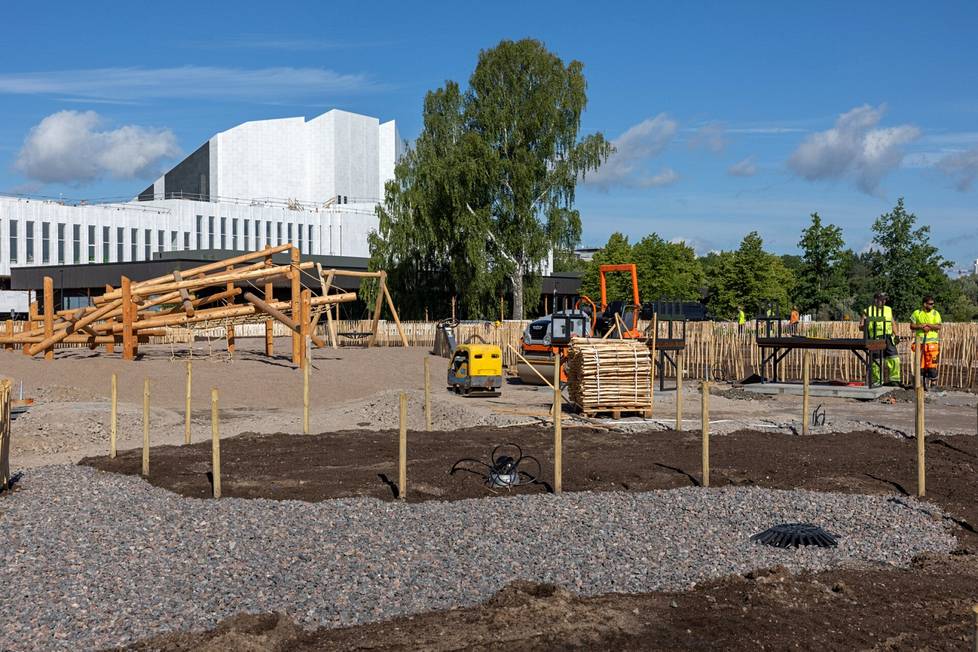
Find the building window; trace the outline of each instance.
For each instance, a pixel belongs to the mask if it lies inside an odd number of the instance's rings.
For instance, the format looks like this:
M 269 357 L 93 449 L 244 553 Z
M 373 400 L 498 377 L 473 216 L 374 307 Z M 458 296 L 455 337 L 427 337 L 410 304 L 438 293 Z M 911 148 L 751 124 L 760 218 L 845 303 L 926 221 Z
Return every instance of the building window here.
M 57 258 L 58 264 L 65 264 L 65 224 L 59 222 L 56 227 L 57 231 Z
M 184 244 L 183 248 L 185 252 L 190 250 L 190 233 L 188 232 L 184 232 Z
M 277 239 L 277 244 L 280 245 L 282 244 L 282 223 L 278 222 L 280 223 L 276 223 Z
M 232 221 L 232 250 L 238 250 L 238 224 L 239 220 L 235 217 Z
M 243 249 L 247 251 L 251 250 L 249 239 L 250 237 L 249 226 L 250 228 L 250 221 L 244 218 L 243 223 Z
M 315 252 L 313 246 L 313 225 L 308 225 L 307 230 L 308 237 L 307 240 L 308 244 L 309 254 L 314 254 Z
M 76 265 L 81 262 L 81 225 L 73 225 L 72 234 L 72 245 L 73 261 Z
M 267 247 L 271 246 L 272 241 L 271 228 L 271 222 L 265 221 L 265 237 L 264 246 Z
M 227 217 L 221 217 L 220 222 L 220 246 L 222 250 L 227 248 Z
M 261 234 L 260 227 L 260 221 L 255 219 L 254 224 L 254 246 L 256 250 L 260 248 L 260 242 L 259 244 Z
M 293 237 L 293 226 L 290 222 L 287 226 L 287 242 L 291 244 L 294 242 Z
M 92 263 L 96 262 L 96 252 L 97 248 L 96 239 L 96 226 L 92 225 L 88 225 L 88 261 Z
M 165 236 L 165 230 L 157 230 L 157 252 L 164 252 Z
M 116 262 L 124 262 L 124 238 L 125 232 L 124 227 L 117 227 L 116 234 L 116 239 L 117 255 Z
M 215 216 L 208 216 L 209 232 L 209 249 L 215 249 Z
M 138 261 L 138 234 L 139 230 L 136 228 L 132 228 L 130 231 L 130 235 L 131 239 L 130 244 L 130 261 Z
M 110 250 L 111 252 L 110 239 L 111 229 L 107 226 L 102 226 L 102 263 L 108 263 L 110 259 Z
M 50 223 L 46 222 L 42 222 L 42 263 L 46 264 L 50 262 Z
M 171 231 L 170 240 L 170 251 L 178 251 L 180 247 L 179 246 L 179 231 Z
M 196 215 L 196 245 L 198 250 L 204 249 L 203 238 L 203 217 L 200 215 Z
M 30 264 L 34 262 L 34 221 L 26 221 L 26 263 Z
M 18 263 L 18 220 L 11 220 L 9 228 L 9 239 L 10 261 L 12 263 Z
M 152 230 L 148 229 L 144 229 L 144 260 L 148 261 L 152 259 Z

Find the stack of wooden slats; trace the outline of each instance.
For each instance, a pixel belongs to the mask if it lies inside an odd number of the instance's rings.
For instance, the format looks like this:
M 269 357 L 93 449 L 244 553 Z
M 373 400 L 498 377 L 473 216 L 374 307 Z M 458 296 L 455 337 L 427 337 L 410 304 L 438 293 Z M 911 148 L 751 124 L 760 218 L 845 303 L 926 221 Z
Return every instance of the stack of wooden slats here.
M 627 339 L 606 339 L 574 338 L 571 344 L 567 366 L 570 398 L 584 414 L 611 411 L 616 414 L 620 411 L 651 411 L 651 361 L 649 349 L 645 343 Z

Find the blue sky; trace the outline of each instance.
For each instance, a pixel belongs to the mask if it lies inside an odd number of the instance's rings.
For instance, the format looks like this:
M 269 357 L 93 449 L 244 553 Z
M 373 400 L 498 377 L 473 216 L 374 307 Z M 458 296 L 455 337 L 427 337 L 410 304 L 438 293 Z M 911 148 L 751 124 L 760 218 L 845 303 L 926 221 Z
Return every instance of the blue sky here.
M 590 95 L 582 132 L 600 131 L 619 145 L 617 157 L 579 189 L 577 205 L 584 220 L 584 245 L 601 245 L 617 229 L 636 239 L 650 232 L 691 242 L 699 252 L 734 247 L 748 230 L 758 230 L 771 250 L 792 254 L 811 211 L 843 227 L 848 244 L 859 251 L 869 245 L 871 222 L 903 196 L 945 255 L 963 267 L 978 256 L 978 3 L 778 3 L 435 3 L 371 2 L 352 9 L 338 3 L 242 2 L 240 3 L 12 3 L 5 6 L 0 81 L 0 192 L 83 198 L 133 196 L 157 174 L 215 133 L 247 120 L 320 113 L 334 107 L 398 121 L 401 135 L 412 140 L 420 129 L 423 94 L 451 79 L 465 83 L 480 52 L 506 38 L 536 37 L 565 60 L 583 61 Z

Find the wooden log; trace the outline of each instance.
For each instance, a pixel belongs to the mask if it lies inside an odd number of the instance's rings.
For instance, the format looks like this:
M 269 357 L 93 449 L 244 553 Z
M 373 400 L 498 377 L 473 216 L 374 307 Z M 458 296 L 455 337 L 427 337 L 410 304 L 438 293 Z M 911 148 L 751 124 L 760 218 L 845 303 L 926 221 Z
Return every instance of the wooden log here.
M 14 349 L 13 339 L 14 333 L 14 327 L 12 318 L 11 319 L 6 320 L 6 332 L 7 340 L 4 346 L 4 350 L 11 351 Z
M 333 276 L 337 276 L 357 278 L 380 278 L 381 274 L 386 272 L 376 271 L 354 271 L 342 269 L 334 269 L 323 270 L 328 274 Z
M 186 278 L 203 275 L 225 268 L 229 265 L 235 265 L 251 261 L 260 258 L 270 257 L 275 254 L 283 252 L 291 248 L 291 244 L 284 244 L 222 260 L 205 264 L 191 269 L 182 271 L 182 275 Z M 146 294 L 156 294 L 162 291 L 157 289 L 150 290 L 146 293 L 147 288 L 163 285 L 172 280 L 172 274 L 162 276 L 132 284 L 134 296 L 146 296 Z M 121 290 L 110 290 L 103 295 L 94 299 L 96 305 L 111 300 L 121 298 Z
M 380 272 L 381 276 L 378 279 L 378 283 L 377 294 L 374 306 L 373 314 L 371 320 L 371 336 L 368 342 L 368 347 L 373 347 L 376 343 L 377 337 L 377 333 L 382 306 L 383 296 L 383 287 L 385 283 L 386 272 Z
M 54 333 L 54 298 L 53 279 L 46 275 L 43 279 L 44 322 L 44 332 L 45 338 L 51 338 Z M 54 347 L 48 347 L 45 351 L 44 360 L 51 361 L 54 357 Z
M 185 403 L 185 423 L 184 444 L 191 444 L 191 414 L 192 392 L 192 361 L 188 359 L 187 364 Z
M 272 319 L 267 319 L 265 322 L 265 355 L 271 357 L 273 354 L 273 335 L 274 323 Z M 274 290 L 272 281 L 266 281 L 264 284 L 264 298 L 266 302 L 271 303 L 274 301 Z M 272 257 L 268 256 L 265 261 L 268 266 L 272 266 Z
M 235 337 L 235 328 L 233 323 L 229 323 L 226 327 L 227 352 L 232 359 L 236 348 Z M 228 281 L 226 285 L 225 294 L 228 294 L 231 298 L 229 303 L 233 304 L 233 294 L 231 294 L 235 288 L 233 281 Z M 233 266 L 229 266 L 227 269 L 228 273 L 233 273 Z
M 298 249 L 294 247 L 290 250 L 291 260 L 291 267 L 289 276 L 291 285 L 291 313 L 293 317 L 298 317 L 300 313 L 301 290 L 299 265 L 300 263 L 300 253 Z M 293 364 L 297 365 L 301 364 L 302 348 L 302 341 L 300 331 L 293 328 L 292 341 L 292 360 Z
M 118 309 L 122 308 L 122 299 L 105 304 L 100 308 L 91 312 L 74 323 L 64 330 L 50 335 L 46 334 L 43 340 L 28 349 L 32 356 L 41 351 L 49 349 L 53 349 L 54 345 L 64 340 L 73 332 L 87 327 Z
M 11 401 L 12 381 L 8 379 L 0 379 L 0 492 L 9 488 L 11 479 L 9 458 L 11 446 Z
M 409 346 L 408 341 L 405 335 L 397 312 L 386 284 L 386 273 L 381 278 L 381 288 L 389 309 L 395 322 L 396 328 L 402 344 L 406 349 Z
M 335 270 L 330 270 L 327 276 L 324 277 L 323 269 L 320 263 L 316 263 L 317 273 L 321 286 L 322 297 L 328 295 L 330 290 L 335 272 Z M 338 346 L 337 335 L 332 315 L 332 307 L 328 305 L 326 310 L 327 322 L 327 328 L 332 348 L 337 350 Z
M 561 428 L 562 406 L 562 397 L 560 389 L 561 366 L 559 355 L 555 357 L 554 365 L 553 388 L 553 404 L 552 408 L 554 428 L 554 492 L 559 495 L 562 491 L 562 432 Z
M 131 280 L 127 277 L 123 276 L 121 280 L 122 286 L 122 321 L 123 343 L 123 360 L 133 360 L 135 356 L 135 345 L 133 339 L 133 308 L 131 292 Z
M 922 381 L 915 386 L 915 429 L 917 448 L 917 495 L 921 497 L 925 496 L 926 485 L 925 456 L 925 412 L 924 389 Z M 921 367 L 922 347 L 918 346 L 916 351 L 917 365 L 918 369 Z
M 401 392 L 399 398 L 399 463 L 398 498 L 403 501 L 407 499 L 407 397 L 405 393 Z
M 181 289 L 194 290 L 211 286 L 225 285 L 230 281 L 235 283 L 249 281 L 263 282 L 255 279 L 272 279 L 290 274 L 292 266 L 280 266 L 268 268 L 264 266 L 258 269 L 240 270 L 196 278 L 186 278 L 179 282 L 171 282 L 149 286 L 144 286 L 131 291 L 132 297 L 145 297 L 172 292 L 176 292 Z M 306 269 L 312 267 L 313 263 L 307 262 L 299 265 L 300 269 Z
M 650 348 L 650 360 L 649 405 L 649 417 L 653 417 L 654 411 L 655 374 L 656 370 L 655 365 L 656 357 L 657 335 L 658 330 L 657 313 L 653 313 L 652 322 L 652 332 Z M 663 368 L 662 373 L 665 373 Z
M 150 387 L 150 382 L 148 378 L 144 380 L 143 405 L 143 438 L 142 461 L 142 475 L 147 478 L 149 474 L 150 453 L 149 449 L 150 445 L 149 425 Z
M 259 310 L 272 317 L 292 330 L 294 335 L 301 337 L 302 330 L 301 325 L 284 314 L 273 305 L 265 302 L 249 292 L 244 292 L 243 299 Z M 309 335 L 313 342 L 319 347 L 325 347 L 326 343 L 317 336 Z M 331 295 L 331 297 L 343 296 L 341 295 Z M 314 300 L 310 300 L 310 304 L 314 303 Z M 317 299 L 323 299 L 323 297 L 317 297 Z
M 217 388 L 212 388 L 211 393 L 212 450 L 212 492 L 213 498 L 218 499 L 221 497 L 221 459 L 220 446 L 219 425 L 218 402 L 219 400 Z
M 676 422 L 675 427 L 676 431 L 682 431 L 683 423 L 683 390 L 684 368 L 684 352 L 679 350 L 676 354 L 677 379 L 676 400 Z
M 179 291 L 182 304 L 185 314 L 189 317 L 194 317 L 194 306 L 190 296 L 189 291 L 185 288 L 181 288 Z M 172 277 L 174 282 L 179 282 L 183 280 L 182 273 L 178 270 L 173 270 Z

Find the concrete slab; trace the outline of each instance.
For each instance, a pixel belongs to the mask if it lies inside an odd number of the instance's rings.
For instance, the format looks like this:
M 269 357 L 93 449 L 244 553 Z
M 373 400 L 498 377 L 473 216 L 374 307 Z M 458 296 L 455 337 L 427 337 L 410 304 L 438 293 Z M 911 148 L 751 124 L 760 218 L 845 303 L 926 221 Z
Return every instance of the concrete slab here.
M 894 389 L 895 388 L 883 386 L 872 388 L 827 384 L 814 384 L 809 385 L 809 396 L 814 397 L 828 397 L 849 398 L 865 400 L 874 400 Z M 801 396 L 803 392 L 802 383 L 757 383 L 753 384 L 738 385 L 746 391 L 759 394 L 784 395 L 794 395 Z

